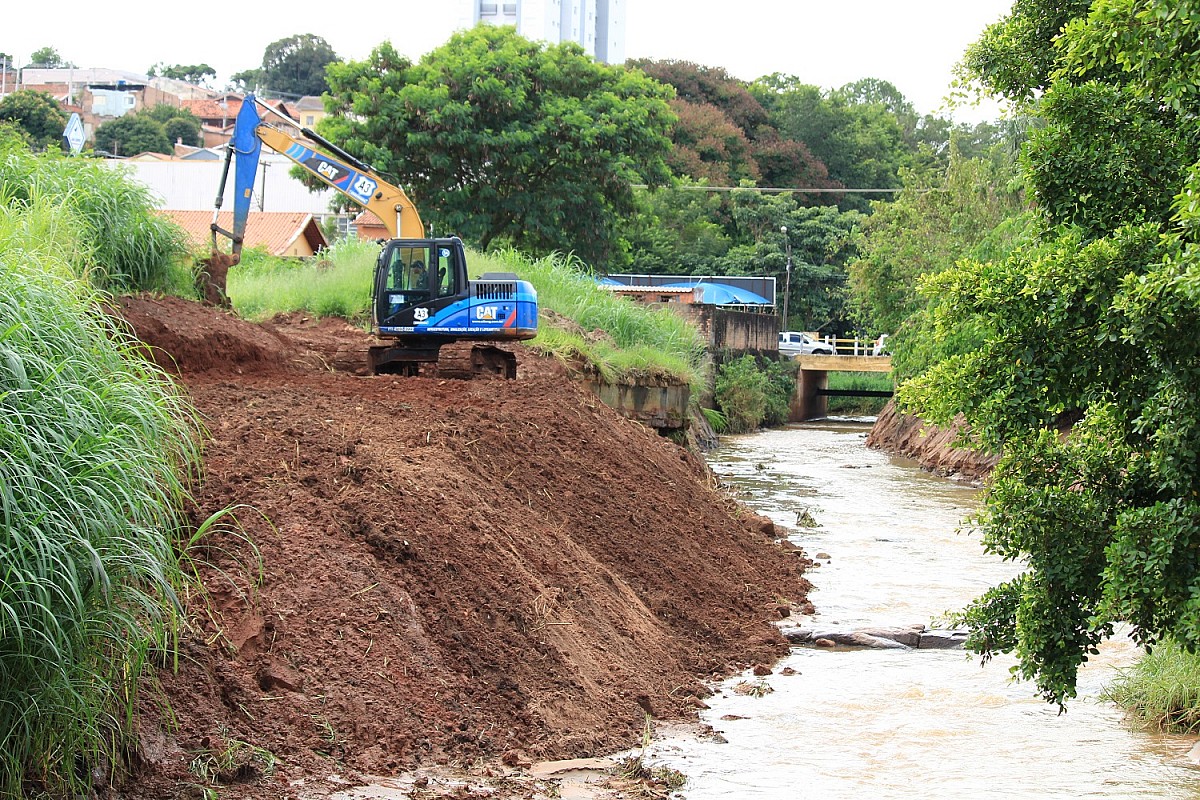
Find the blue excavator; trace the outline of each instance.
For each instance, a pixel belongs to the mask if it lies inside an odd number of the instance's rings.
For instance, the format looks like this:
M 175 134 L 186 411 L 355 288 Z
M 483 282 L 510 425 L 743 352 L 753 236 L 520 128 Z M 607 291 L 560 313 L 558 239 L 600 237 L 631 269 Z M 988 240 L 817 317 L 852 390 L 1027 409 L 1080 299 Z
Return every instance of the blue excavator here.
M 538 312 L 536 289 L 512 273 L 487 273 L 474 280 L 469 279 L 463 242 L 456 236 L 441 238 L 427 236 L 416 207 L 401 189 L 379 178 L 375 170 L 311 130 L 299 127 L 253 95 L 247 95 L 237 116 L 218 192 L 212 227 L 212 252 L 208 273 L 218 276 L 218 286 L 206 293 L 224 299 L 224 276 L 240 259 L 262 145 L 285 156 L 307 172 L 377 215 L 392 237 L 384 241 L 375 268 L 372 307 L 375 342 L 368 350 L 368 366 L 372 373 L 415 375 L 425 366 L 438 364 L 442 346 L 456 342 L 491 342 L 525 340 L 536 336 Z M 495 346 L 474 345 L 465 368 L 471 372 L 516 377 L 515 355 Z M 233 229 L 223 230 L 217 223 L 232 160 L 235 166 Z M 218 247 L 218 234 L 233 240 L 231 254 L 222 253 Z M 280 118 L 275 124 L 264 121 L 263 112 Z M 460 356 L 454 370 L 460 374 L 465 364 Z

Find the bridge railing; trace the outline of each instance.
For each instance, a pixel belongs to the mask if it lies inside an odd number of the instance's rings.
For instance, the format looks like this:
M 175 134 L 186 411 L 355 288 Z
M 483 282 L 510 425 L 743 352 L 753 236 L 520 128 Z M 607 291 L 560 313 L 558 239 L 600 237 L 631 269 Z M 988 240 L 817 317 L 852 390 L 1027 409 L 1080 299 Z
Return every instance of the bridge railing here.
M 890 337 L 885 334 L 876 339 L 862 338 L 836 338 L 829 336 L 823 337 L 821 341 L 834 347 L 837 355 L 868 356 L 890 356 L 886 346 L 886 340 Z

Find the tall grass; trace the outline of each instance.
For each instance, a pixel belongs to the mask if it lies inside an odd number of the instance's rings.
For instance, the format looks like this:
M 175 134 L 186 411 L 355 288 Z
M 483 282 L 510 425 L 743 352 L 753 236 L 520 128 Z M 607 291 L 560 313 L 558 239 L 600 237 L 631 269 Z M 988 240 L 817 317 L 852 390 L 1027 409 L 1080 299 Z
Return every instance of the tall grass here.
M 770 426 L 781 425 L 787 421 L 790 399 L 795 390 L 796 368 L 793 361 L 759 360 L 749 354 L 725 362 L 719 367 L 714 386 L 714 398 L 720 410 L 720 416 L 715 427 L 720 433 L 743 433 L 755 430 L 764 425 Z
M 319 259 L 302 261 L 273 257 L 262 250 L 249 249 L 243 252 L 241 263 L 230 269 L 227 279 L 227 293 L 236 311 L 243 317 L 260 320 L 281 312 L 306 311 L 319 316 L 337 316 L 365 324 L 369 320 L 374 267 L 380 246 L 372 242 L 348 238 L 338 242 Z
M 700 392 L 706 373 L 705 343 L 695 326 L 670 310 L 634 303 L 599 287 L 582 262 L 572 257 L 555 254 L 535 260 L 510 252 L 474 257 L 473 272 L 511 271 L 534 285 L 538 293 L 539 306 L 571 321 L 571 325 L 559 324 L 550 314 L 549 324 L 539 327 L 539 337 L 531 343 L 534 348 L 567 359 L 580 357 L 592 363 L 607 380 L 618 380 L 628 376 L 669 378 L 690 383 L 694 392 Z
M 90 235 L 70 204 L 36 200 L 0 203 L 0 558 L 0 796 L 23 796 L 26 790 L 58 796 L 84 791 L 91 784 L 90 768 L 119 764 L 133 712 L 139 675 L 157 649 L 172 646 L 176 622 L 176 589 L 181 579 L 172 546 L 189 478 L 198 460 L 198 425 L 184 398 L 163 375 L 138 354 L 137 343 L 99 310 L 100 295 L 75 273 L 74 257 L 89 250 L 78 239 Z
M 1200 731 L 1200 654 L 1190 653 L 1173 641 L 1168 640 L 1156 645 L 1151 653 L 1145 654 L 1134 666 L 1120 671 L 1119 675 L 1104 691 L 1103 698 L 1124 707 L 1135 721 L 1147 728 L 1169 732 L 1193 734 Z
M 890 391 L 894 389 L 894 381 L 891 375 L 883 373 L 843 372 L 830 372 L 828 376 L 828 388 L 834 390 L 851 390 Z M 877 415 L 887 403 L 887 398 L 871 397 L 849 397 L 828 397 L 828 409 L 830 413 L 849 415 Z
M 148 190 L 122 172 L 105 166 L 96 160 L 30 152 L 19 137 L 9 129 L 0 127 L 0 205 L 11 206 L 35 201 L 39 197 L 50 197 L 71 211 L 72 224 L 78 227 L 79 241 L 86 246 L 81 258 L 89 277 L 96 287 L 115 292 L 156 290 L 194 297 L 185 236 L 173 222 L 155 213 L 155 204 Z

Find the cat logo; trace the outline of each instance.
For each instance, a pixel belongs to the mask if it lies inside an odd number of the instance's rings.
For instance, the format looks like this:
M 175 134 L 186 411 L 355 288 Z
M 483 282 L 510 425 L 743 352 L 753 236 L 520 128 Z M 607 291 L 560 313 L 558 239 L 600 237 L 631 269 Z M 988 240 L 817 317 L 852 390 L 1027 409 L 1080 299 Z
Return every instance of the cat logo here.
M 499 317 L 499 308 L 495 306 L 479 306 L 476 310 L 476 319 L 483 321 L 496 321 Z
M 341 171 L 337 166 L 325 161 L 320 161 L 317 165 L 316 171 L 325 178 L 331 181 L 336 181 Z
M 424 322 L 428 320 L 429 315 L 429 311 L 427 308 L 419 307 L 414 310 L 414 319 L 418 322 Z

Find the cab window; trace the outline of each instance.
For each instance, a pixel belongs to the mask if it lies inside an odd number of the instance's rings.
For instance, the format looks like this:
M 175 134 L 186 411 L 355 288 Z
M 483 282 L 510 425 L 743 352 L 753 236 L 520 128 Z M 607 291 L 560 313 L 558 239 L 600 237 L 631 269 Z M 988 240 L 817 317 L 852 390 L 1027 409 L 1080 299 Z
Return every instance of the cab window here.
M 456 268 L 454 257 L 455 251 L 449 247 L 441 247 L 431 248 L 433 255 L 431 262 L 434 266 L 435 290 L 437 297 L 444 297 L 453 295 L 457 293 L 456 277 L 458 272 Z
M 428 269 L 431 248 L 423 247 L 394 247 L 388 254 L 387 282 L 386 289 L 390 292 L 401 292 L 415 295 L 423 292 L 427 299 L 429 290 Z

